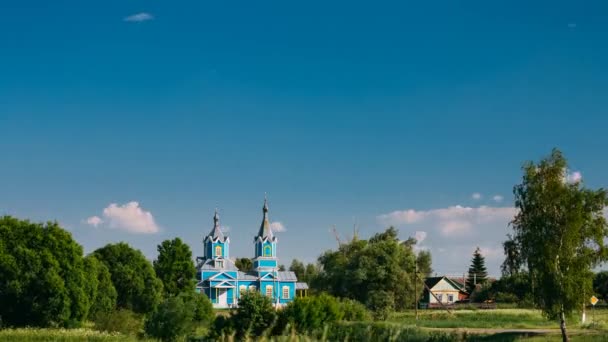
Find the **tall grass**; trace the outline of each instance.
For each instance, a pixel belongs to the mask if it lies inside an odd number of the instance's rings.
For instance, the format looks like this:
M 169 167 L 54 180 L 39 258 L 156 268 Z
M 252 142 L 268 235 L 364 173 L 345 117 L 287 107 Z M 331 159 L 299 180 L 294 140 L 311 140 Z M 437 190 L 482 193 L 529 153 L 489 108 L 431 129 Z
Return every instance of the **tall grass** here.
M 134 337 L 117 333 L 111 333 L 85 329 L 45 329 L 21 328 L 19 329 L 10 329 L 0 330 L 0 341 L 29 342 L 79 342 L 83 341 L 96 342 L 121 342 L 152 341 L 139 339 Z

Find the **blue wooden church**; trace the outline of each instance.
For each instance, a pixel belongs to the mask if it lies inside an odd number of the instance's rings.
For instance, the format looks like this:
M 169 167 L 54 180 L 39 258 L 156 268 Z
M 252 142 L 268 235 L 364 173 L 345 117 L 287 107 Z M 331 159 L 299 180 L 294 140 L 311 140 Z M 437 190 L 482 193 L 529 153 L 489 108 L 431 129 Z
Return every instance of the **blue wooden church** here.
M 219 216 L 216 210 L 214 217 L 214 225 L 211 231 L 204 239 L 204 256 L 197 258 L 197 292 L 206 294 L 216 308 L 226 308 L 238 306 L 238 301 L 241 295 L 247 291 L 260 291 L 265 295 L 271 298 L 274 306 L 282 306 L 292 301 L 295 297 L 296 293 L 300 294 L 309 288 L 306 283 L 297 282 L 295 274 L 290 271 L 279 271 L 277 259 L 277 238 L 272 232 L 268 217 L 268 205 L 265 199 L 263 209 L 263 219 L 258 232 L 254 239 L 255 256 L 253 260 L 253 270 L 249 272 L 243 272 L 237 269 L 233 261 L 229 258 L 229 250 L 230 238 L 224 235 L 220 228 Z

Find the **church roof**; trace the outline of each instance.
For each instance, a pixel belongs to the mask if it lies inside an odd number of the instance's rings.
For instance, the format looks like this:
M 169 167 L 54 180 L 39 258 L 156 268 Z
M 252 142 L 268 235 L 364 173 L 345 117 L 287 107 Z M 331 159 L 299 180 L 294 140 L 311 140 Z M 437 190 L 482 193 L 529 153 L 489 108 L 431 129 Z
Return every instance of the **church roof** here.
M 265 198 L 264 202 L 263 211 L 263 220 L 261 224 L 260 228 L 256 237 L 257 238 L 259 237 L 263 239 L 267 239 L 271 240 L 274 236 L 269 222 L 268 215 L 268 208 L 267 201 Z
M 233 271 L 238 270 L 238 269 L 232 260 L 228 259 L 203 259 L 196 267 L 200 270 L 219 270 L 217 269 Z M 223 267 L 221 268 L 217 268 L 216 265 L 216 260 L 224 261 L 223 262 Z
M 297 278 L 294 272 L 290 271 L 279 271 L 278 274 L 278 280 L 281 281 L 286 281 L 290 282 L 293 281 L 293 282 L 297 281 Z
M 309 289 L 308 284 L 304 282 L 296 282 L 296 290 L 305 290 Z
M 239 271 L 238 274 L 238 279 L 241 280 L 251 280 L 255 281 L 258 280 L 259 277 L 258 277 L 257 273 L 253 272 L 245 272 Z
M 217 210 L 215 211 L 214 220 L 214 226 L 208 235 L 208 237 L 212 238 L 214 240 L 220 240 L 223 242 L 225 241 L 225 237 L 221 229 L 219 221 L 219 216 Z

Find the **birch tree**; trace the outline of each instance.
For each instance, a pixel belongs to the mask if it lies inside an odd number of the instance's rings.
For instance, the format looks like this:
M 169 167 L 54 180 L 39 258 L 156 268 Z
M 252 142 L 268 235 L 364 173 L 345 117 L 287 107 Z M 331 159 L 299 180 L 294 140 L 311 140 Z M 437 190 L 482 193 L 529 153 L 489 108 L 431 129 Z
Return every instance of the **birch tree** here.
M 524 165 L 522 183 L 514 186 L 515 206 L 520 210 L 512 222 L 514 233 L 513 238 L 519 249 L 521 258 L 529 272 L 534 302 L 548 318 L 558 320 L 564 342 L 569 341 L 566 328 L 566 318 L 581 307 L 587 300 L 588 295 L 592 293 L 593 267 L 607 258 L 605 239 L 608 235 L 608 228 L 602 212 L 608 203 L 608 196 L 604 189 L 593 190 L 584 187 L 580 179 L 573 181 L 568 176 L 568 163 L 559 150 L 554 149 L 551 155 L 537 163 L 529 162 Z

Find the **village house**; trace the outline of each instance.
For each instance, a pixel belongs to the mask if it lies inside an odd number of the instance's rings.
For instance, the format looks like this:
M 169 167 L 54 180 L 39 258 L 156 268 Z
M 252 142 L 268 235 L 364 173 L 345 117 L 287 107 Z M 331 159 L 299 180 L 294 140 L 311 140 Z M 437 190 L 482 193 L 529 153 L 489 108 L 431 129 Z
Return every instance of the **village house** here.
M 457 280 L 444 276 L 439 277 L 430 277 L 425 279 L 425 288 L 422 301 L 428 304 L 428 307 L 433 307 L 440 306 L 442 302 L 445 305 L 450 305 L 460 301 L 468 299 L 469 295 L 466 291 L 464 284 Z

